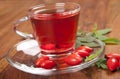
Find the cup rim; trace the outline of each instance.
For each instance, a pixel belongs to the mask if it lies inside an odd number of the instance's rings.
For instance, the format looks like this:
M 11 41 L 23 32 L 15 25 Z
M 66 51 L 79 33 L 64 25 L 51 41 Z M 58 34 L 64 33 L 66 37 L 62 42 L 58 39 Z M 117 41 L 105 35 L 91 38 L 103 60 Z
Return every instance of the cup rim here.
M 44 3 L 40 4 L 30 7 L 28 11 L 28 15 L 31 15 L 35 13 L 31 11 L 33 11 L 34 10 L 46 7 L 46 5 L 56 6 L 60 7 L 58 6 L 65 6 L 67 4 L 75 6 L 73 7 L 75 8 L 67 11 L 65 11 L 71 13 L 69 14 L 74 14 L 80 12 L 81 7 L 80 4 L 73 2 L 57 2 L 55 3 L 46 4 Z M 64 13 L 65 16 L 65 13 L 63 12 L 61 12 L 57 14 L 63 14 Z M 50 15 L 52 14 L 48 14 L 46 15 Z M 36 14 L 37 14 L 37 13 L 36 12 Z

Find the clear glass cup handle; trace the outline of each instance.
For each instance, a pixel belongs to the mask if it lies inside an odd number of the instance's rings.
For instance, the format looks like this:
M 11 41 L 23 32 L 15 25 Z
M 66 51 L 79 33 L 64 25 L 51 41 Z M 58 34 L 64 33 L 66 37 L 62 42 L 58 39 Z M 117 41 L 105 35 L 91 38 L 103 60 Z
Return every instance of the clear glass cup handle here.
M 16 33 L 17 34 L 22 37 L 26 39 L 30 39 L 34 37 L 33 36 L 32 34 L 28 34 L 18 30 L 17 28 L 20 24 L 21 23 L 30 19 L 28 18 L 30 17 L 26 16 L 18 20 L 14 23 L 14 28 L 13 28 Z

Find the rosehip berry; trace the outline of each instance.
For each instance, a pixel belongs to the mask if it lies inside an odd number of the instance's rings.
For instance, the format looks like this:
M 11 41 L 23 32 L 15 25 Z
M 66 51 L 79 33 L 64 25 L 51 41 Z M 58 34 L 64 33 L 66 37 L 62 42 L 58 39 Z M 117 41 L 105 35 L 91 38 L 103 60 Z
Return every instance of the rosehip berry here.
M 117 69 L 119 61 L 118 63 L 118 60 L 115 58 L 109 58 L 107 61 L 107 66 L 110 71 L 113 71 Z
M 49 60 L 49 57 L 47 56 L 43 56 L 38 59 L 37 60 L 35 63 L 36 67 L 41 67 L 41 63 L 47 60 Z
M 47 69 L 53 69 L 51 68 L 55 67 L 56 63 L 54 61 L 50 60 L 47 60 L 41 63 L 41 67 Z
M 88 52 L 89 53 L 93 51 L 94 50 L 90 47 L 86 46 L 81 46 L 76 49 L 78 50 L 83 50 Z
M 116 53 L 108 53 L 110 54 L 106 54 L 105 56 L 107 59 L 112 58 L 113 58 L 113 57 L 118 59 L 119 61 L 120 59 L 120 54 Z
M 120 69 L 120 59 L 118 65 L 119 67 Z
M 82 61 L 82 57 L 76 54 L 72 54 L 68 56 L 64 59 L 65 63 L 71 66 L 77 65 L 81 63 Z
M 84 58 L 90 55 L 91 54 L 84 50 L 80 50 L 73 52 L 79 55 Z
M 41 45 L 41 48 L 47 50 L 54 50 L 56 47 L 56 45 L 51 43 L 49 44 Z

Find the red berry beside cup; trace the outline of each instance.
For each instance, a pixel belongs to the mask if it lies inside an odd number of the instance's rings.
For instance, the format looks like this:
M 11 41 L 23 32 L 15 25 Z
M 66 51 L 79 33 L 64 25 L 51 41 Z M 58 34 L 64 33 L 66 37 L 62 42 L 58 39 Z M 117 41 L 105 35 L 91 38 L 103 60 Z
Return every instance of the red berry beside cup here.
M 41 67 L 41 63 L 47 60 L 49 60 L 49 57 L 47 56 L 41 56 L 43 57 L 38 58 L 36 62 L 35 63 L 36 67 Z
M 109 58 L 107 61 L 107 66 L 110 71 L 113 71 L 117 69 L 119 64 L 119 61 L 115 58 Z
M 90 53 L 84 50 L 78 50 L 75 52 L 73 52 L 79 55 L 84 58 L 85 58 L 90 55 Z
M 37 68 L 38 67 L 39 67 L 47 69 L 51 69 L 55 67 L 56 63 L 52 60 L 50 60 L 48 56 L 43 56 L 38 59 L 37 60 L 35 64 Z
M 90 47 L 86 46 L 81 46 L 76 49 L 78 50 L 83 50 L 88 52 L 89 53 L 93 51 L 94 50 Z
M 107 59 L 112 58 L 113 58 L 113 57 L 118 59 L 119 61 L 120 59 L 120 54 L 116 53 L 108 53 L 110 54 L 106 54 L 105 56 Z
M 107 58 L 107 66 L 110 71 L 113 71 L 119 68 L 120 68 L 120 54 L 118 53 L 110 53 L 108 54 L 107 55 L 106 53 L 105 58 Z
M 41 67 L 47 69 L 51 69 L 56 66 L 56 63 L 54 61 L 50 60 L 47 60 L 41 63 Z
M 87 46 L 81 46 L 77 48 L 78 49 L 73 52 L 79 55 L 84 58 L 85 58 L 90 55 L 90 54 L 93 50 L 93 49 Z
M 64 59 L 65 63 L 71 66 L 74 66 L 79 64 L 83 62 L 82 61 L 83 58 L 76 54 L 72 54 L 68 56 Z

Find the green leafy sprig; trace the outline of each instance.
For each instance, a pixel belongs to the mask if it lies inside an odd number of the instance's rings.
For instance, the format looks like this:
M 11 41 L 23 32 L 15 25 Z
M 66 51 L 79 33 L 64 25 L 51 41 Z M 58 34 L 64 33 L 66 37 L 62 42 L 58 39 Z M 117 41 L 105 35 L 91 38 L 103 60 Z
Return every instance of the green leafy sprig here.
M 98 68 L 107 69 L 108 69 L 106 64 L 107 62 L 106 58 L 102 58 L 100 59 L 95 63 Z
M 95 40 L 93 39 L 98 39 L 102 41 L 106 44 L 120 44 L 120 40 L 116 38 L 112 38 L 105 35 L 109 34 L 112 30 L 113 29 L 107 28 L 99 30 L 97 30 L 98 26 L 97 24 L 94 24 L 94 27 L 92 32 L 86 32 L 88 33 L 81 31 L 80 30 L 77 34 L 77 40 L 76 41 L 77 45 L 76 43 L 76 48 L 80 46 L 81 45 L 86 45 L 92 47 L 98 47 L 99 45 L 93 41 Z

